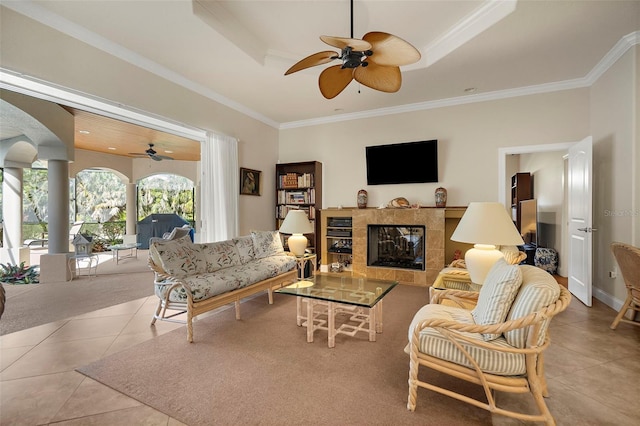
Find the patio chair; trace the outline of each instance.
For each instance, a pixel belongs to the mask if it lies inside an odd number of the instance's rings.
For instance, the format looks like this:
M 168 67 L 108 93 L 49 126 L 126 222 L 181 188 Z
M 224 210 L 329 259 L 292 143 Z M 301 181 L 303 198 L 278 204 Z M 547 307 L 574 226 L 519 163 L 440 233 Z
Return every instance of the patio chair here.
M 627 292 L 627 297 L 619 312 L 610 327 L 611 329 L 615 329 L 621 321 L 629 324 L 640 325 L 640 322 L 636 321 L 634 317 L 630 319 L 625 318 L 625 314 L 630 310 L 634 316 L 640 311 L 640 248 L 635 247 L 627 244 L 617 242 L 613 242 L 610 247 L 618 264 L 626 286 Z
M 555 425 L 554 420 L 544 400 L 548 393 L 547 384 L 544 376 L 543 353 L 550 343 L 548 332 L 550 320 L 569 305 L 572 295 L 546 272 L 531 265 L 509 265 L 503 260 L 499 260 L 490 271 L 484 284 L 478 293 L 454 289 L 445 290 L 435 293 L 430 303 L 417 312 L 409 328 L 409 343 L 405 350 L 410 356 L 408 410 L 415 411 L 418 387 L 431 390 L 498 414 L 526 421 L 543 421 L 549 425 Z M 486 402 L 481 398 L 477 399 L 418 378 L 418 369 L 422 366 L 483 387 Z M 495 391 L 517 393 L 532 393 L 539 414 L 529 414 L 498 406 L 495 397 Z M 478 302 L 474 310 L 440 304 L 444 299 L 476 298 Z

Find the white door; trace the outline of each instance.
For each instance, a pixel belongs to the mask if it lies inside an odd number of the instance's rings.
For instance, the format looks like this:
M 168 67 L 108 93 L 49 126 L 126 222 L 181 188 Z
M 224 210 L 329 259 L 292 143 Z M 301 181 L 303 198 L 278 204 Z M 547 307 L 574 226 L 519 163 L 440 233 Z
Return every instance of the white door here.
M 592 215 L 592 138 L 589 137 L 569 148 L 568 165 L 568 198 L 569 240 L 568 287 L 570 292 L 587 306 L 592 306 L 592 252 L 593 240 Z

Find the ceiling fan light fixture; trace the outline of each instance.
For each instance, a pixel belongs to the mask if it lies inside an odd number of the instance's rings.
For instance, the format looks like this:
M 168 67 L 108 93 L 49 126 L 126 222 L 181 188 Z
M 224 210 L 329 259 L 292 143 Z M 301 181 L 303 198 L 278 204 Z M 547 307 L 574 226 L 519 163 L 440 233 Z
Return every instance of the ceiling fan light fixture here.
M 320 91 L 325 98 L 332 99 L 344 90 L 353 79 L 370 88 L 385 92 L 396 92 L 401 88 L 402 79 L 399 66 L 412 64 L 420 60 L 421 54 L 414 46 L 397 36 L 383 32 L 369 32 L 361 39 L 353 39 L 353 0 L 351 0 L 351 38 L 328 36 L 320 36 L 321 41 L 329 45 L 340 49 L 340 54 L 329 51 L 320 52 L 311 55 L 296 63 L 285 72 L 286 75 L 311 67 L 328 63 L 336 59 L 341 59 L 342 65 L 332 66 L 326 69 L 320 74 L 319 81 Z

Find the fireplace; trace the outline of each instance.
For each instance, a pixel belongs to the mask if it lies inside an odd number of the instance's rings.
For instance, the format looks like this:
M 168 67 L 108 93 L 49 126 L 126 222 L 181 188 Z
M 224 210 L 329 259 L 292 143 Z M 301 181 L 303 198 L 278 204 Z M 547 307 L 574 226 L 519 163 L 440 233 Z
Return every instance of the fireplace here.
M 374 224 L 367 225 L 367 266 L 392 268 L 425 271 L 425 226 L 420 225 Z

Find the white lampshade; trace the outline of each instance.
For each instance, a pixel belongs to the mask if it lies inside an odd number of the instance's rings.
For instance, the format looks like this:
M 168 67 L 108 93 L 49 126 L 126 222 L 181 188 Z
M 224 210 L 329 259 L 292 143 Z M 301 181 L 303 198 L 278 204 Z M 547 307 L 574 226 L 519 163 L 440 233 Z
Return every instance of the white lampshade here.
M 451 237 L 452 241 L 464 242 L 474 244 L 474 248 L 468 250 L 465 256 L 465 262 L 473 283 L 483 284 L 488 272 L 496 261 L 504 256 L 496 247 L 496 245 L 521 245 L 525 243 L 502 203 L 492 202 L 471 202 L 468 207 Z
M 294 255 L 299 256 L 304 255 L 307 244 L 307 238 L 302 234 L 315 232 L 313 226 L 308 219 L 305 211 L 301 210 L 290 210 L 284 220 L 279 230 L 280 233 L 287 234 L 292 234 L 287 241 L 289 248 Z

